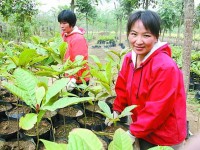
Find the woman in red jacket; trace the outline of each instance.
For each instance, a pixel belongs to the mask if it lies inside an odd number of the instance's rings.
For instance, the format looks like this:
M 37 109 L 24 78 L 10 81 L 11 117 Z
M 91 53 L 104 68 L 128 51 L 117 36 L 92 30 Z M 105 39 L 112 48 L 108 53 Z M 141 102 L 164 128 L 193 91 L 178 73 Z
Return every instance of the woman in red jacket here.
M 83 34 L 86 32 L 81 28 L 77 28 L 76 23 L 77 19 L 75 13 L 69 10 L 64 10 L 60 12 L 58 16 L 58 22 L 60 23 L 60 27 L 62 31 L 62 37 L 65 42 L 67 42 L 68 46 L 68 47 L 65 54 L 64 60 L 65 62 L 68 58 L 69 59 L 72 61 L 74 61 L 76 56 L 79 55 L 80 55 L 84 56 L 84 60 L 88 60 L 88 45 L 86 40 Z M 67 90 L 70 91 L 75 94 L 81 96 L 79 91 L 78 91 L 74 89 L 73 91 L 74 85 L 74 83 L 78 84 L 82 84 L 83 83 L 80 77 L 81 77 L 83 72 L 89 70 L 88 64 L 85 64 L 84 68 L 79 71 L 76 75 L 72 76 L 70 76 L 71 79 L 67 86 Z M 86 82 L 86 84 L 89 84 L 89 77 L 84 78 L 84 79 Z M 67 73 L 65 76 L 69 77 L 68 76 Z
M 131 15 L 127 24 L 127 34 L 129 42 L 133 50 L 125 56 L 122 67 L 117 80 L 115 89 L 116 91 L 116 98 L 114 102 L 113 107 L 115 117 L 124 110 L 124 108 L 130 105 L 137 105 L 137 107 L 133 110 L 131 115 L 132 121 L 129 128 L 129 132 L 133 139 L 138 137 L 141 150 L 145 150 L 158 145 L 163 146 L 170 146 L 177 150 L 181 146 L 186 136 L 186 94 L 184 89 L 183 76 L 179 68 L 171 57 L 171 48 L 167 43 L 159 41 L 160 27 L 160 18 L 155 12 L 148 10 L 143 11 L 138 11 Z

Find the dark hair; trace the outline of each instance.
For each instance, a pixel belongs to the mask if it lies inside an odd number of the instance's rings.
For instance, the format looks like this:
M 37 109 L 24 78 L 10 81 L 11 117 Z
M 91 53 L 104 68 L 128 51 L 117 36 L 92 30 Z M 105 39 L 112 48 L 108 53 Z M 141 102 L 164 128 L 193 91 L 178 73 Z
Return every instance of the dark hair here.
M 160 34 L 161 29 L 160 24 L 161 24 L 161 20 L 158 14 L 157 13 L 150 10 L 145 10 L 141 11 L 137 11 L 134 13 L 130 15 L 127 25 L 127 37 L 129 34 L 132 26 L 136 21 L 141 20 L 145 28 L 148 30 L 158 39 Z
M 60 12 L 58 16 L 58 22 L 65 22 L 69 23 L 70 26 L 74 27 L 76 25 L 76 21 L 77 21 L 75 13 L 69 10 L 64 10 Z

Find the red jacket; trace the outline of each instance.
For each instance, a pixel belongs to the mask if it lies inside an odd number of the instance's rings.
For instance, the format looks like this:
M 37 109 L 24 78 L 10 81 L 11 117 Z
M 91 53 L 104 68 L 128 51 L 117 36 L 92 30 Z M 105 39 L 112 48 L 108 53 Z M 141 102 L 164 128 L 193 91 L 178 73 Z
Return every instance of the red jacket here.
M 64 61 L 66 61 L 66 59 L 70 58 L 71 61 L 74 61 L 76 56 L 79 55 L 80 55 L 84 56 L 84 60 L 88 60 L 88 45 L 86 40 L 83 35 L 83 32 L 80 30 L 75 26 L 73 31 L 70 34 L 62 33 L 63 40 L 68 43 L 68 47 L 65 54 Z M 89 68 L 88 64 L 87 63 L 84 67 L 84 69 L 80 70 L 76 75 L 72 76 L 71 77 L 75 78 L 77 83 L 82 83 L 82 82 L 79 78 L 85 70 L 88 70 Z M 89 81 L 89 78 L 85 78 L 85 81 Z M 68 75 L 66 74 L 64 75 L 68 77 Z
M 167 43 L 163 43 L 159 42 L 159 44 L 153 48 L 149 54 L 146 57 L 139 67 L 135 70 L 134 66 L 136 55 L 134 52 L 130 52 L 125 56 L 123 64 L 117 80 L 115 89 L 117 95 L 113 105 L 113 110 L 121 112 L 126 106 L 133 105 L 137 105 L 137 107 L 132 111 L 133 115 L 131 116 L 133 121 L 130 125 L 130 131 L 135 137 L 143 139 L 153 144 L 165 146 L 166 145 L 173 145 L 181 143 L 186 137 L 186 94 L 184 88 L 183 77 L 181 72 L 171 57 L 171 50 Z

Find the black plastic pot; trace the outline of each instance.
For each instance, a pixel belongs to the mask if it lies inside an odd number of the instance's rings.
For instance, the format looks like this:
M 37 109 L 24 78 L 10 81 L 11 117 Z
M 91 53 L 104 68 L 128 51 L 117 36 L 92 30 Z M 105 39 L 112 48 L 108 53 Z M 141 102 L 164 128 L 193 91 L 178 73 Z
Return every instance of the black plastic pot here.
M 16 105 L 13 109 L 12 109 L 6 112 L 5 113 L 9 119 L 19 120 L 20 118 L 31 111 L 31 108 L 27 106 L 23 105 L 21 105 L 17 107 Z
M 0 101 L 0 110 L 1 108 L 0 113 L 0 119 L 7 119 L 6 112 L 7 111 L 11 110 L 13 108 L 12 104 L 6 102 Z
M 38 130 L 39 135 L 39 139 L 41 139 L 50 140 L 51 124 L 46 120 L 41 120 L 40 124 L 39 122 L 39 128 L 38 126 L 39 132 Z M 24 137 L 34 138 L 33 139 L 36 144 L 37 143 L 37 139 L 36 124 L 32 129 L 25 131 L 23 131 Z M 45 130 L 42 129 L 45 128 Z
M 2 120 L 0 123 L 0 130 L 1 128 L 2 132 L 0 132 L 0 138 L 4 139 L 6 141 L 16 139 L 17 137 L 18 128 L 17 127 L 18 122 L 14 120 Z
M 111 126 L 106 126 L 106 128 L 101 132 L 105 132 L 107 134 L 112 133 L 110 134 L 114 134 L 116 130 L 120 128 L 124 130 L 124 131 L 128 131 L 129 130 L 129 126 L 128 125 L 123 123 L 117 122 L 116 127 L 113 123 Z M 109 143 L 113 140 L 113 137 L 112 136 L 104 135 L 105 141 Z
M 98 116 L 100 115 L 95 115 L 95 113 L 92 117 L 92 114 L 87 114 L 86 118 L 85 116 L 78 117 L 77 120 L 80 125 L 80 127 L 90 129 L 90 130 L 101 131 L 106 127 L 103 119 Z
M 55 137 L 56 141 L 62 140 L 67 141 L 69 133 L 69 132 L 75 128 L 80 128 L 80 127 L 79 123 L 75 120 L 69 120 L 65 122 L 63 120 L 61 121 L 60 121 L 56 124 L 55 129 Z
M 195 95 L 195 100 L 196 98 L 199 102 L 200 100 L 200 91 L 197 91 Z
M 200 90 L 200 83 L 196 82 L 194 84 L 194 90 Z
M 45 119 L 46 119 L 51 123 L 52 121 L 53 127 L 59 120 L 57 111 L 46 111 L 46 112 L 43 117 Z
M 59 109 L 58 112 L 58 116 L 59 120 L 65 120 L 63 119 L 68 120 L 76 120 L 77 118 L 78 117 L 83 116 L 83 109 L 78 105 L 71 105 L 73 106 L 68 106 L 64 108 Z

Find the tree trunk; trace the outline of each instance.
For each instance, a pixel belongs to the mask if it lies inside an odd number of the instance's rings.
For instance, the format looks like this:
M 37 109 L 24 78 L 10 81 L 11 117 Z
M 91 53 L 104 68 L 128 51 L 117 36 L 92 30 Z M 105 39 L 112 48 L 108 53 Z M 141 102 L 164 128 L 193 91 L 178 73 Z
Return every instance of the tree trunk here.
M 119 30 L 120 28 L 119 35 L 120 33 L 119 39 L 119 43 L 122 43 L 121 39 L 122 33 L 122 16 L 119 21 L 121 22 L 119 22 L 120 24 Z
M 188 92 L 189 85 L 190 71 L 191 58 L 192 42 L 193 25 L 194 9 L 194 0 L 185 0 L 184 3 L 185 7 L 184 5 L 184 43 L 183 47 L 182 62 L 182 68 L 184 79 L 184 84 L 186 92 Z
M 75 12 L 74 11 L 75 7 L 75 0 L 71 0 L 71 11 Z

